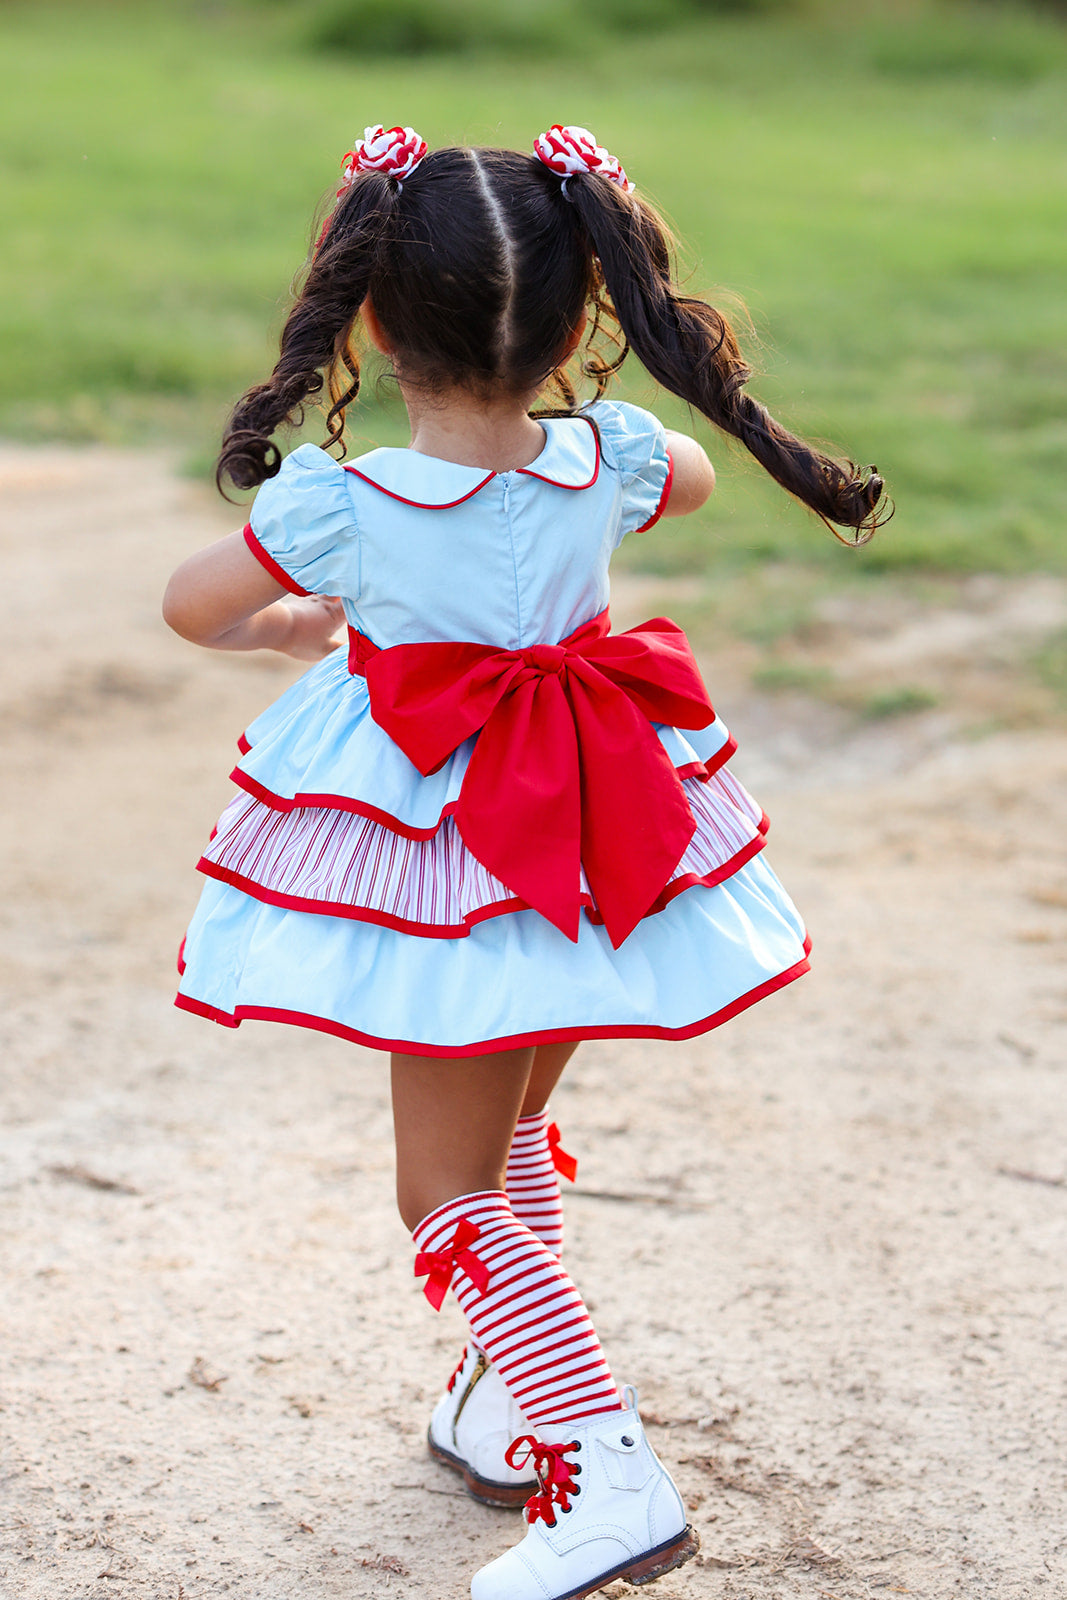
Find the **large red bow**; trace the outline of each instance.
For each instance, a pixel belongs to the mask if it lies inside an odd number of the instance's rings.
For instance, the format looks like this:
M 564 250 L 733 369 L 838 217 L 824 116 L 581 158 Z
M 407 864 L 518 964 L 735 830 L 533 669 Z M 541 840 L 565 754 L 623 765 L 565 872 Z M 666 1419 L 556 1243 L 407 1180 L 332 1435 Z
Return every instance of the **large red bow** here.
M 553 1122 L 547 1127 L 547 1139 L 550 1153 L 554 1168 L 571 1182 L 575 1182 L 578 1162 L 575 1157 L 562 1149 L 560 1142 L 561 1138 L 561 1132 L 558 1125 Z
M 660 617 L 613 636 L 606 611 L 562 641 L 512 651 L 470 642 L 425 642 L 377 650 L 359 634 L 353 640 L 350 667 L 366 675 L 373 717 L 424 775 L 435 771 L 469 735 L 479 733 L 454 815 L 469 850 L 516 895 L 545 916 L 574 941 L 578 936 L 582 865 L 613 945 L 618 948 L 668 883 L 696 828 L 681 782 L 651 722 L 701 729 L 715 718 L 687 639 L 675 623 Z
M 418 1277 L 429 1275 L 423 1291 L 435 1310 L 440 1310 L 457 1266 L 461 1267 L 481 1295 L 485 1293 L 489 1285 L 490 1275 L 485 1263 L 467 1247 L 481 1235 L 478 1226 L 465 1217 L 460 1219 L 451 1244 L 441 1251 L 417 1253 L 413 1274 Z

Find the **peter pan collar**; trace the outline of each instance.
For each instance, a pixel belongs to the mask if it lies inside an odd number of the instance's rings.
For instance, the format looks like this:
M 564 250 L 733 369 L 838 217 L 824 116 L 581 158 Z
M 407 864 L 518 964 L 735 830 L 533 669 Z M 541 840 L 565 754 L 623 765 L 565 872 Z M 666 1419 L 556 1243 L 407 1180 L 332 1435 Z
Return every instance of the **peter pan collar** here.
M 384 447 L 372 451 L 345 466 L 345 470 L 402 503 L 428 509 L 449 509 L 471 498 L 500 474 L 474 467 L 465 466 L 403 448 Z M 543 419 L 541 423 L 546 433 L 546 443 L 535 461 L 515 472 L 567 489 L 578 490 L 590 487 L 597 481 L 601 461 L 599 433 L 590 417 Z

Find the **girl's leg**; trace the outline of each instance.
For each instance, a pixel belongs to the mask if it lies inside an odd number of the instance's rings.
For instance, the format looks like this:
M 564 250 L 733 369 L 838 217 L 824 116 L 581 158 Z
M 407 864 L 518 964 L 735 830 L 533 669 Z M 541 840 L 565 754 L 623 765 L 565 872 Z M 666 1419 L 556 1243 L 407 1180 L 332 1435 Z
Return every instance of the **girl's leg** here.
M 526 1093 L 508 1159 L 506 1175 L 506 1187 L 513 1211 L 558 1257 L 561 1253 L 563 1238 L 563 1212 L 559 1179 L 561 1170 L 573 1179 L 575 1166 L 558 1147 L 559 1132 L 550 1121 L 547 1103 L 567 1063 L 577 1047 L 576 1041 L 538 1046 L 535 1051 Z
M 399 1055 L 392 1057 L 398 1167 L 398 1196 L 404 1220 L 413 1230 L 430 1289 L 451 1283 L 479 1345 L 484 1348 L 519 1406 L 534 1424 L 568 1423 L 619 1409 L 618 1393 L 580 1295 L 552 1252 L 514 1215 L 503 1187 L 506 1159 L 532 1067 L 532 1051 L 517 1051 L 451 1061 Z
M 576 1050 L 580 1041 L 566 1041 L 536 1046 L 533 1054 L 533 1060 L 521 1113 L 524 1117 L 543 1111 L 566 1066 Z
M 451 1285 L 476 1338 L 539 1437 L 524 1432 L 506 1451 L 506 1464 L 516 1474 L 535 1466 L 540 1491 L 527 1502 L 527 1532 L 521 1543 L 474 1576 L 471 1600 L 557 1600 L 591 1592 L 618 1576 L 643 1583 L 688 1559 L 697 1550 L 679 1494 L 648 1445 L 629 1392 L 623 1405 L 581 1297 L 554 1254 L 515 1216 L 500 1183 L 532 1068 L 531 1052 L 509 1052 L 451 1062 L 393 1055 L 400 1207 L 418 1246 L 416 1274 L 427 1277 L 427 1295 L 437 1304 Z
M 483 1056 L 450 1060 L 394 1053 L 391 1058 L 394 1125 L 397 1155 L 397 1194 L 399 1211 L 408 1229 L 412 1231 L 425 1215 L 459 1194 L 503 1189 L 509 1150 L 530 1077 L 535 1053 L 533 1047 Z
M 408 1228 L 453 1194 L 508 1188 L 508 1158 L 519 1117 L 539 1118 L 577 1044 L 567 1042 L 450 1061 L 393 1053 L 393 1103 L 398 1155 L 397 1176 L 399 1210 Z M 541 1139 L 547 1152 L 547 1118 Z M 522 1215 L 522 1196 L 519 1201 L 516 1211 Z

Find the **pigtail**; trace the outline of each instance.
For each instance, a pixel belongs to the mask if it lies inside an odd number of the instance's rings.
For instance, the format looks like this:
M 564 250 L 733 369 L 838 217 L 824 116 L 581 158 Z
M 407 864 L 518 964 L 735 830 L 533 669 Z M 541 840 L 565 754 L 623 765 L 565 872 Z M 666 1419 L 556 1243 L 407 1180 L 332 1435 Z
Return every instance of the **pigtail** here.
M 625 340 L 654 378 L 725 431 L 739 439 L 765 470 L 785 489 L 811 508 L 839 538 L 834 523 L 857 530 L 847 543 L 864 543 L 887 516 L 878 512 L 885 485 L 876 470 L 829 457 L 789 432 L 744 388 L 751 375 L 730 325 L 722 313 L 702 300 L 680 294 L 673 280 L 670 234 L 652 209 L 602 177 L 579 175 L 568 179 L 567 196 L 588 233 Z
M 327 417 L 327 446 L 341 440 L 346 407 L 357 397 L 360 383 L 359 360 L 351 345 L 352 326 L 367 295 L 394 224 L 397 184 L 379 173 L 365 173 L 351 185 L 324 228 L 301 289 L 281 333 L 279 359 L 269 379 L 247 391 L 235 407 L 225 429 L 215 479 L 222 493 L 224 477 L 239 489 L 252 489 L 279 472 L 283 455 L 271 437 L 280 427 L 301 425 L 305 402 L 328 386 L 332 404 Z

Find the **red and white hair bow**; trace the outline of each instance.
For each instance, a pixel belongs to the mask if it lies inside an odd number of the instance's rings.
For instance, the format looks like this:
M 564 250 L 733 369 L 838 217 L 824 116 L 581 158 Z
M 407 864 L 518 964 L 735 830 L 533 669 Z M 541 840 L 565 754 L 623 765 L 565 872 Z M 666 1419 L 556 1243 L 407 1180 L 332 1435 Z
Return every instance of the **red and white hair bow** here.
M 579 126 L 554 125 L 534 140 L 534 154 L 547 166 L 564 179 L 577 174 L 590 173 L 607 178 L 627 192 L 633 191 L 634 187 L 617 159 L 596 142 L 594 135 L 588 130 Z
M 400 181 L 410 175 L 427 154 L 427 143 L 411 127 L 394 127 L 387 130 L 380 125 L 365 127 L 363 139 L 357 142 L 352 151 L 346 153 L 342 162 L 342 179 L 338 194 L 339 199 L 361 172 L 376 171 Z

